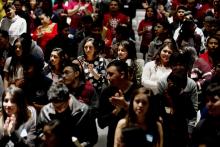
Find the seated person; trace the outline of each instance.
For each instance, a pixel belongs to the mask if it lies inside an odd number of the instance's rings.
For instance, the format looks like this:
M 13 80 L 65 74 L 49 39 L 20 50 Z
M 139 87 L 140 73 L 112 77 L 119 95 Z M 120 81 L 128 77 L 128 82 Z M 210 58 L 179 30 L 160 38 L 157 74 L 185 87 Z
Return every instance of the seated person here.
M 2 111 L 0 115 L 0 146 L 3 147 L 10 147 L 14 146 L 27 147 L 35 147 L 34 140 L 36 137 L 35 133 L 36 127 L 36 110 L 32 107 L 27 105 L 24 98 L 24 94 L 22 90 L 21 89 L 11 85 L 6 90 L 3 95 L 3 99 L 2 103 L 3 103 Z
M 78 101 L 74 96 L 70 94 L 68 89 L 63 83 L 59 82 L 54 82 L 48 91 L 48 95 L 50 103 L 44 106 L 41 110 L 38 121 L 38 130 L 43 129 L 43 126 L 47 123 L 55 119 L 57 119 L 66 126 L 69 130 L 71 134 L 69 136 L 73 137 L 77 137 L 80 143 L 85 146 L 87 147 L 91 147 L 95 144 L 96 144 L 98 137 L 96 125 L 95 121 L 90 112 L 87 105 Z
M 220 137 L 220 118 L 220 88 L 219 83 L 211 83 L 207 88 L 205 92 L 206 92 L 206 106 L 208 113 L 208 115 L 199 121 L 194 131 L 193 132 L 193 143 L 195 146 L 196 147 L 209 147 L 220 146 L 220 141 L 219 143 Z

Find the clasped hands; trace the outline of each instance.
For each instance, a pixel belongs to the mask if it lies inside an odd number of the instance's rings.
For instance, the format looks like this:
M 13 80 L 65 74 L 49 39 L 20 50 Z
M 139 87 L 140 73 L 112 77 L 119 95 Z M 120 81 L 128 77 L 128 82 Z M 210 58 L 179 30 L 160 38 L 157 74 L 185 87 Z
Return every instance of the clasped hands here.
M 123 94 L 121 90 L 118 91 L 120 92 L 115 93 L 115 95 L 109 98 L 109 100 L 114 107 L 115 105 L 115 108 L 112 113 L 116 115 L 120 112 L 121 108 L 122 109 L 128 110 L 128 105 L 129 105 L 127 101 L 125 99 Z
M 14 114 L 10 115 L 12 116 L 6 118 L 3 128 L 4 130 L 4 135 L 8 136 L 12 136 L 11 135 L 15 130 L 16 122 L 16 118 Z

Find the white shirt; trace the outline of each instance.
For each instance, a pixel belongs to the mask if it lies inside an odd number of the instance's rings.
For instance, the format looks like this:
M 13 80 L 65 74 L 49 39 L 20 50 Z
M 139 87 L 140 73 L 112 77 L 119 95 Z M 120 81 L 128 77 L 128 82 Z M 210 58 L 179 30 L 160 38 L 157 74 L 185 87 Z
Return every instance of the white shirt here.
M 156 68 L 156 65 L 155 60 L 153 61 L 147 62 L 144 67 L 143 69 L 142 78 L 141 76 L 142 85 L 147 88 L 150 88 L 153 92 L 154 94 L 158 93 L 158 89 L 157 82 L 162 78 L 169 75 L 171 72 L 172 71 L 171 68 L 169 68 L 162 66 L 157 66 Z
M 27 25 L 26 20 L 17 15 L 15 15 L 15 17 L 11 19 L 9 19 L 6 17 L 1 20 L 0 25 L 0 29 L 7 31 L 9 34 L 9 41 L 11 45 L 13 45 L 15 40 L 22 34 L 27 32 Z

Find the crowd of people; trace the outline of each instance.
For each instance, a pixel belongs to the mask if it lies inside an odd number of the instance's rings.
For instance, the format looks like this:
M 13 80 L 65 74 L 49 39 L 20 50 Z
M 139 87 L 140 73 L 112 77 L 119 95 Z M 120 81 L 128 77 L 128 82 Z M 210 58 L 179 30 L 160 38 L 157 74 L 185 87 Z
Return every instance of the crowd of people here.
M 54 0 L 1 0 L 0 7 L 0 147 L 7 147 L 93 147 L 98 141 L 97 123 L 101 129 L 108 127 L 107 142 L 105 146 L 110 147 L 213 147 L 220 147 L 220 4 L 220 0 Z M 145 10 L 145 17 L 135 30 L 133 24 L 137 9 Z M 139 52 L 143 53 L 143 58 L 136 58 Z M 140 40 L 140 47 L 136 45 Z M 141 40 L 136 39 L 138 34 Z

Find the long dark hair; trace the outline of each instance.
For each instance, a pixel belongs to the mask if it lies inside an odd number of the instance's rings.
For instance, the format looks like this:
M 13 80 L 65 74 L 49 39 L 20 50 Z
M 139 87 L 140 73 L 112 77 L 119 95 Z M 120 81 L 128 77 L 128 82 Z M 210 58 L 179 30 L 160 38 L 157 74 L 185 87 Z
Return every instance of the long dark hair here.
M 156 22 L 157 18 L 157 12 L 155 8 L 150 6 L 146 8 L 145 15 L 145 19 L 144 17 L 145 21 L 149 20 L 153 22 L 154 24 Z M 151 18 L 150 19 L 147 15 L 147 10 L 151 8 L 153 11 L 153 17 Z
M 18 63 L 22 63 L 22 61 L 30 52 L 30 46 L 31 46 L 29 41 L 26 39 L 26 35 L 24 34 L 22 34 L 22 36 L 16 39 L 13 46 L 12 56 L 11 61 L 9 66 L 9 70 L 8 71 L 9 77 L 13 77 L 13 75 L 15 75 L 18 71 L 18 69 L 16 65 L 18 65 Z M 18 57 L 15 52 L 16 52 L 16 48 L 15 44 L 18 42 L 22 43 L 21 44 L 22 53 L 21 57 Z
M 138 57 L 136 57 L 136 52 L 135 43 L 131 41 L 127 40 L 123 40 L 119 43 L 119 47 L 120 45 L 124 48 L 125 48 L 128 54 L 128 57 L 126 58 L 134 60 Z
M 28 120 L 30 116 L 30 112 L 28 110 L 27 104 L 25 98 L 23 90 L 19 88 L 12 85 L 8 87 L 4 92 L 2 98 L 2 104 L 4 101 L 4 99 L 6 95 L 6 93 L 9 93 L 12 97 L 13 101 L 17 106 L 18 110 L 16 116 L 16 120 L 17 122 L 16 127 L 17 129 L 20 125 Z M 3 116 L 5 121 L 7 117 L 7 115 L 5 111 L 3 106 Z
M 157 122 L 159 118 L 159 114 L 157 109 L 157 101 L 156 97 L 153 97 L 153 93 L 152 90 L 149 89 L 144 87 L 139 87 L 141 88 L 136 89 L 132 95 L 131 98 L 129 107 L 127 116 L 126 117 L 126 126 L 124 127 L 132 127 L 136 125 L 137 123 L 137 117 L 133 109 L 133 104 L 135 97 L 139 94 L 145 94 L 147 97 L 149 104 L 149 106 L 146 114 L 145 115 L 145 123 L 149 129 L 151 127 L 156 127 L 156 122 Z
M 57 52 L 58 55 L 60 59 L 59 65 L 60 67 L 60 70 L 59 68 L 61 74 L 63 70 L 66 62 L 65 59 L 65 54 L 62 48 L 55 48 L 50 52 L 52 53 L 53 52 Z M 55 67 L 50 63 L 52 62 L 49 62 L 49 64 L 52 70 L 54 70 Z

